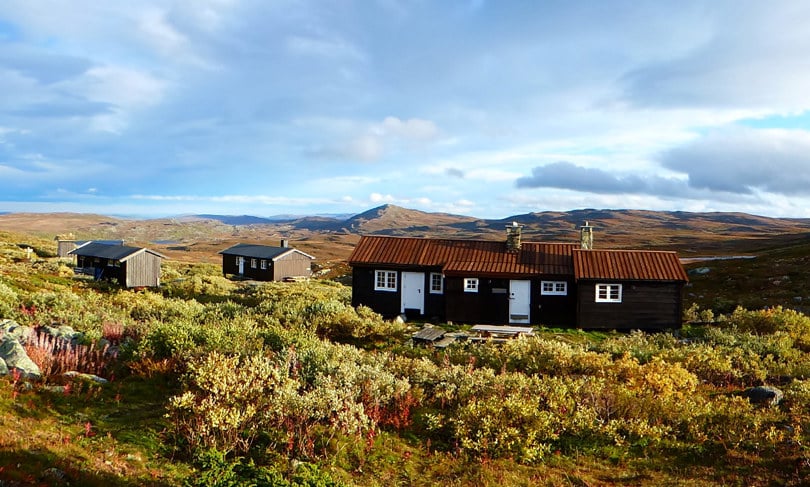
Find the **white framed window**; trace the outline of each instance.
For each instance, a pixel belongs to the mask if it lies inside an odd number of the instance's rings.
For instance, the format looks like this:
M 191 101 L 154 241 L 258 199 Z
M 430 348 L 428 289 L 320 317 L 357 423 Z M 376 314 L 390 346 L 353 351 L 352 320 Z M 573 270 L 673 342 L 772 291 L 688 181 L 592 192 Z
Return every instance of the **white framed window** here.
M 567 295 L 567 281 L 541 281 L 541 295 Z
M 264 259 L 263 258 L 260 262 L 260 268 L 263 270 L 267 269 L 267 261 Z
M 374 289 L 384 291 L 397 291 L 397 271 L 379 270 L 375 270 L 375 285 Z
M 437 294 L 443 294 L 443 277 L 441 273 L 430 273 L 430 293 Z
M 250 265 L 253 269 L 257 268 L 257 259 L 255 258 L 251 258 Z
M 464 278 L 464 292 L 470 292 L 477 293 L 479 289 L 479 278 Z
M 596 284 L 595 293 L 596 291 L 595 302 L 603 302 L 618 303 L 622 302 L 622 284 Z

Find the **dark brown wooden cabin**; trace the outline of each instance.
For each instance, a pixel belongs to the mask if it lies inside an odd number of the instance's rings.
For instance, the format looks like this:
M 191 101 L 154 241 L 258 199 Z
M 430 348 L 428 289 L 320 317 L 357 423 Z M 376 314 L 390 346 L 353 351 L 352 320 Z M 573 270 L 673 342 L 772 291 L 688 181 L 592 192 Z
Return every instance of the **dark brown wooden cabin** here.
M 314 257 L 299 250 L 287 246 L 286 240 L 282 240 L 282 245 L 278 247 L 264 245 L 246 244 L 238 244 L 219 252 L 223 259 L 222 267 L 224 276 L 233 275 L 243 278 L 261 281 L 279 281 L 294 278 L 308 278 L 311 274 L 311 265 Z
M 592 238 L 591 227 L 585 224 L 580 244 L 520 242 L 519 226 L 508 227 L 507 242 L 375 236 L 362 236 L 349 259 L 353 270 L 352 301 L 353 306 L 365 305 L 385 316 L 403 314 L 462 323 L 531 324 L 562 327 L 656 329 L 680 326 L 683 286 L 688 279 L 674 252 L 622 251 L 591 250 Z
M 540 323 L 557 326 L 573 323 L 575 319 L 574 284 L 572 256 L 573 244 L 526 243 L 511 251 L 506 242 L 371 236 L 363 236 L 348 260 L 353 269 L 353 306 L 365 305 L 386 316 L 401 314 L 432 317 L 453 322 L 512 324 Z
M 141 287 L 156 287 L 160 285 L 161 269 L 161 263 L 165 256 L 149 249 L 122 245 L 112 245 L 93 242 L 89 242 L 70 251 L 69 255 L 75 255 L 77 259 L 77 272 L 91 275 L 97 280 L 116 280 L 119 284 L 128 288 Z
M 575 250 L 573 255 L 575 276 L 577 283 L 577 327 L 593 329 L 659 329 L 680 327 L 682 320 L 682 290 L 688 278 L 675 252 L 627 250 Z

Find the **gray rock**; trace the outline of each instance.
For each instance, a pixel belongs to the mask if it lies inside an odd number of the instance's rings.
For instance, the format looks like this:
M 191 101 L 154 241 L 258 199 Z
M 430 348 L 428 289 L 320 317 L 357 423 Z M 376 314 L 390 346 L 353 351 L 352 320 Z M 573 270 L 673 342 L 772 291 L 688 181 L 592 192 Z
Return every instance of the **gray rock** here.
M 397 316 L 393 321 L 398 324 L 402 324 L 407 322 L 407 317 L 403 314 L 401 314 Z
M 54 482 L 55 481 L 61 484 L 67 480 L 67 474 L 63 471 L 55 467 L 51 467 L 43 471 L 40 475 L 40 479 L 44 481 Z
M 86 373 L 82 373 L 75 371 L 68 371 L 63 374 L 63 376 L 74 379 L 101 384 L 107 384 L 108 380 L 98 376 L 92 374 Z
M 701 268 L 690 269 L 687 274 L 693 274 L 702 275 L 707 274 L 712 270 L 708 267 L 699 267 Z
M 803 297 L 799 296 L 794 296 L 796 297 L 793 297 L 794 302 L 801 303 L 803 301 Z
M 74 330 L 71 326 L 67 325 L 60 325 L 56 326 L 44 326 L 40 328 L 40 331 L 48 334 L 54 337 L 64 339 L 70 341 L 77 341 L 81 338 L 82 334 Z
M 779 405 L 783 397 L 783 392 L 778 388 L 770 386 L 756 386 L 748 389 L 742 394 L 747 397 L 752 404 L 762 404 L 774 406 Z
M 66 387 L 63 385 L 53 385 L 51 386 L 44 386 L 44 390 L 57 394 L 65 394 Z
M 1 358 L 0 359 L 0 376 L 8 375 L 9 371 L 9 370 L 5 362 L 6 361 Z
M 34 331 L 29 327 L 20 325 L 19 323 L 14 320 L 8 319 L 2 319 L 0 322 L 0 335 L 11 335 L 18 339 L 24 339 Z
M 16 369 L 20 371 L 26 379 L 41 379 L 41 372 L 38 366 L 28 356 L 24 348 L 16 338 L 5 336 L 0 341 L 0 356 L 5 362 L 9 370 Z

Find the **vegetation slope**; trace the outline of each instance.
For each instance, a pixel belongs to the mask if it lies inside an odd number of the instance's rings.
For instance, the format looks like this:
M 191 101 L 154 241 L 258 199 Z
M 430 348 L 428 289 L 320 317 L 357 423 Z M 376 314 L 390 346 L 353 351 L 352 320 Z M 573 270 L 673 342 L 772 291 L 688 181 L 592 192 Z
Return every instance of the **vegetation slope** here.
M 27 235 L 0 233 L 0 317 L 37 329 L 66 324 L 83 333 L 81 342 L 69 344 L 34 338 L 25 348 L 43 370 L 44 380 L 32 383 L 12 373 L 0 380 L 0 479 L 7 485 L 778 485 L 801 485 L 810 481 L 810 453 L 807 448 L 810 413 L 810 318 L 786 307 L 715 309 L 691 306 L 685 318 L 696 323 L 670 333 L 591 333 L 578 330 L 544 330 L 535 338 L 517 340 L 499 346 L 460 344 L 442 352 L 407 346 L 407 325 L 385 321 L 367 309 L 349 307 L 350 288 L 328 281 L 253 285 L 225 280 L 215 265 L 167 262 L 160 290 L 126 290 L 73 275 L 71 265 L 54 258 L 55 243 Z M 748 388 L 764 384 L 779 386 L 785 397 L 777 404 L 754 404 L 743 394 Z M 105 385 L 64 377 L 67 366 L 111 380 Z M 773 259 L 806 259 L 801 250 L 774 251 Z M 102 338 L 117 350 L 117 354 L 91 354 Z M 712 264 L 710 275 L 722 282 L 721 268 Z M 740 300 L 713 288 L 728 301 Z M 25 247 L 35 249 L 29 261 Z

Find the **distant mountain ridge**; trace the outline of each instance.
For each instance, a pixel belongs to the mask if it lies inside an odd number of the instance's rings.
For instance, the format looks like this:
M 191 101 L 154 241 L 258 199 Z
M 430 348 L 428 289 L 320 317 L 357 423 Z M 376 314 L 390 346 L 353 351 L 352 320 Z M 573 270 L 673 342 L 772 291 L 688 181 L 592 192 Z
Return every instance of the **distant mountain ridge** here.
M 382 205 L 351 216 L 260 217 L 248 215 L 226 215 L 204 214 L 152 219 L 122 219 L 99 215 L 60 213 L 47 214 L 25 213 L 0 214 L 0 229 L 46 235 L 73 232 L 78 238 L 119 239 L 146 244 L 169 240 L 186 243 L 207 242 L 276 242 L 280 237 L 300 242 L 312 242 L 311 252 L 342 254 L 352 247 L 358 236 L 363 234 L 493 240 L 504 238 L 505 227 L 515 221 L 523 226 L 523 241 L 578 242 L 578 227 L 588 220 L 595 231 L 595 246 L 603 248 L 632 248 L 676 250 L 692 253 L 726 253 L 754 247 L 775 238 L 785 241 L 806 241 L 810 236 L 810 219 L 771 218 L 741 213 L 696 213 L 677 211 L 671 212 L 625 209 L 583 209 L 561 212 L 550 211 L 519 214 L 499 219 L 483 219 L 470 216 L 427 212 L 390 205 Z

